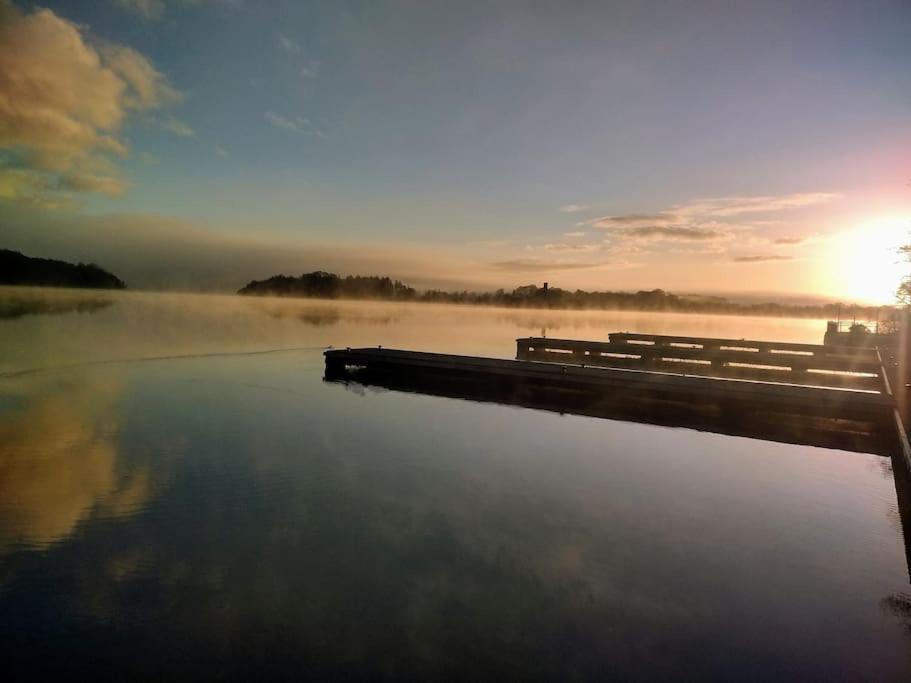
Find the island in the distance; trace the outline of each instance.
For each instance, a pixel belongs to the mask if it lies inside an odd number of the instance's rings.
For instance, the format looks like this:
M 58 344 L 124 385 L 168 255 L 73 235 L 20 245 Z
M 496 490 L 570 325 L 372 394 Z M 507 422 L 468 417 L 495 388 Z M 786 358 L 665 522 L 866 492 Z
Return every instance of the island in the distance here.
M 277 275 L 261 281 L 252 281 L 237 292 L 242 295 L 339 299 L 343 298 L 417 302 L 471 304 L 516 307 L 564 309 L 591 309 L 756 315 L 793 317 L 836 318 L 843 309 L 866 319 L 876 319 L 879 314 L 877 307 L 851 306 L 835 303 L 800 304 L 771 302 L 736 302 L 718 296 L 678 295 L 659 289 L 628 292 L 569 290 L 531 284 L 518 287 L 510 291 L 502 289 L 486 292 L 428 290 L 421 292 L 397 280 L 378 276 L 341 276 L 321 270 L 298 276 Z
M 82 263 L 74 264 L 57 260 L 29 257 L 17 251 L 0 249 L 0 285 L 16 285 L 102 289 L 126 289 L 126 284 L 116 276 L 96 265 Z

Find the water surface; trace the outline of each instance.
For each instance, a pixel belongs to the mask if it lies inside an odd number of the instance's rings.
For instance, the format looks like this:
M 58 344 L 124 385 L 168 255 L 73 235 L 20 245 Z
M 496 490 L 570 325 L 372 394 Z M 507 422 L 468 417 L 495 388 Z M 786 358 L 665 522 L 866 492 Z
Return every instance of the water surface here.
M 6 289 L 0 314 L 0 658 L 20 678 L 65 672 L 119 678 L 464 678 L 910 680 L 911 622 L 908 570 L 890 459 L 877 456 L 323 382 L 322 347 L 372 345 L 512 357 L 515 337 L 536 334 L 600 340 L 617 330 L 818 342 L 825 328 L 821 321 L 632 313 L 520 311 L 430 305 L 266 300 L 183 295 L 67 293 Z

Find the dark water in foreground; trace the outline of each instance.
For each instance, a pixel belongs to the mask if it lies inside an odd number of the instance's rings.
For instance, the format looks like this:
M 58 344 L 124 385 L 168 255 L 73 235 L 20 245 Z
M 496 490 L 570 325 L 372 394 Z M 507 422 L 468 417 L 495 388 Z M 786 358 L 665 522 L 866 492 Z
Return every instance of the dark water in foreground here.
M 523 312 L 380 304 L 253 301 L 230 298 L 123 294 L 87 305 L 86 295 L 58 295 L 37 305 L 39 294 L 8 290 L 0 324 L 0 663 L 15 678 L 37 679 L 48 670 L 101 678 L 445 678 L 911 680 L 911 591 L 890 460 L 874 456 L 322 382 L 321 346 L 369 344 L 511 356 L 514 337 L 530 334 L 600 339 L 616 329 L 820 341 L 821 322 L 740 318 Z M 240 356 L 255 350 L 298 349 Z

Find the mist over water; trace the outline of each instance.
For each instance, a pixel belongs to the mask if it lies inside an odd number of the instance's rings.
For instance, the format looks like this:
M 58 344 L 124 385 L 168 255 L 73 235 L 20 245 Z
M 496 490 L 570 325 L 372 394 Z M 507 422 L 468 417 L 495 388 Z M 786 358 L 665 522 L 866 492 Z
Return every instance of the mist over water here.
M 0 320 L 5 332 L 0 339 L 0 373 L 80 363 L 168 356 L 248 352 L 301 347 L 379 346 L 514 358 L 516 337 L 544 335 L 603 341 L 611 331 L 628 331 L 821 343 L 826 322 L 806 319 L 612 311 L 578 311 L 507 309 L 478 306 L 316 300 L 135 292 L 86 292 L 0 287 Z
M 907 680 L 911 673 L 908 570 L 890 460 L 875 456 L 324 382 L 321 350 L 328 346 L 376 346 L 512 357 L 518 335 L 602 339 L 617 330 L 820 342 L 823 321 L 609 312 L 572 312 L 140 293 L 54 292 L 6 288 L 0 296 L 0 657 L 17 677 L 79 672 L 121 678 L 465 678 L 478 671 L 503 678 L 652 679 L 842 679 Z

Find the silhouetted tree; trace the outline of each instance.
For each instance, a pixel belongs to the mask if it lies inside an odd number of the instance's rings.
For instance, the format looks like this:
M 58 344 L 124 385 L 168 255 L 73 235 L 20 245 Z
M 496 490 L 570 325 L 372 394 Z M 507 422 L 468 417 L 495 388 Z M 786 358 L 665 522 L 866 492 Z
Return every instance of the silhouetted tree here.
M 896 294 L 896 298 L 899 303 L 906 306 L 911 304 L 911 275 L 906 275 L 898 286 Z M 911 244 L 906 244 L 899 247 L 899 252 L 903 257 L 906 262 L 911 263 Z

